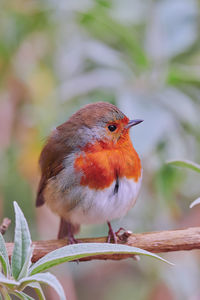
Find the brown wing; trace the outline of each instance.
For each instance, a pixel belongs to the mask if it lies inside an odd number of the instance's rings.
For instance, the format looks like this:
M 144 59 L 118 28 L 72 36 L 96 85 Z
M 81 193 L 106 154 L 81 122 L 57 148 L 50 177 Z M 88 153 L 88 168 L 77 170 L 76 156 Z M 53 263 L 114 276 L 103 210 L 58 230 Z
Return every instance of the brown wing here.
M 47 170 L 47 174 L 45 170 L 42 173 L 39 184 L 37 193 L 36 202 L 36 207 L 40 206 L 44 204 L 45 200 L 43 196 L 43 192 L 45 187 L 47 183 L 50 178 L 57 175 L 63 168 L 63 165 L 60 161 L 57 166 L 53 169 L 50 171 L 51 170 Z
M 44 188 L 46 185 L 46 178 L 43 176 L 41 176 L 41 177 L 38 188 L 36 200 L 36 207 L 42 206 L 43 205 L 45 201 L 44 200 L 43 193 L 42 193 Z
M 41 177 L 38 188 L 36 200 L 36 205 L 37 207 L 43 205 L 45 201 L 43 194 L 44 189 L 49 179 L 55 176 L 64 168 L 63 163 L 64 158 L 68 155 L 70 151 L 69 147 L 64 147 L 63 144 L 63 140 L 62 138 L 58 133 L 56 129 L 48 139 L 46 144 L 43 149 L 40 156 L 39 162 L 41 170 Z

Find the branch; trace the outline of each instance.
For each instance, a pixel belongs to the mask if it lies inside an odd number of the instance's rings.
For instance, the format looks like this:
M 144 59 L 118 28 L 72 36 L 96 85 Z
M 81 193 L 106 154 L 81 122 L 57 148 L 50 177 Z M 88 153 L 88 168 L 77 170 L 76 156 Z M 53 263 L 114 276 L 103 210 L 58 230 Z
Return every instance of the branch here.
M 194 227 L 181 230 L 175 230 L 155 232 L 145 233 L 140 233 L 134 234 L 126 232 L 119 237 L 118 243 L 140 248 L 154 253 L 175 251 L 188 250 L 200 249 L 200 227 Z M 67 239 L 62 239 L 58 240 L 37 241 L 33 242 L 34 247 L 34 252 L 32 262 L 35 262 L 42 257 L 48 253 L 54 250 L 67 245 Z M 133 257 L 133 255 L 121 254 L 111 254 L 109 255 L 100 255 L 87 258 L 80 259 L 80 261 L 92 260 L 94 259 L 107 260 L 105 259 L 119 260 L 124 259 L 129 257 Z M 89 238 L 79 239 L 79 242 L 96 243 L 105 243 L 107 238 L 108 237 L 100 237 L 96 238 Z M 7 243 L 6 245 L 8 252 L 9 256 L 11 256 L 13 249 L 13 243 Z
M 0 226 L 0 232 L 3 236 L 4 235 L 8 228 L 11 223 L 11 220 L 7 218 L 4 218 L 1 225 Z

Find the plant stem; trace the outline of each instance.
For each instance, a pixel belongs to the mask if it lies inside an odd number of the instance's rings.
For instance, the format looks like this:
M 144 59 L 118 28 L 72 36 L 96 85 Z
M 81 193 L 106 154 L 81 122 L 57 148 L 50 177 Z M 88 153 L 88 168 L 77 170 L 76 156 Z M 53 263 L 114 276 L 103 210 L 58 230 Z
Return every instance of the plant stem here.
M 2 294 L 4 300 L 12 300 L 11 297 L 10 297 L 8 292 L 6 288 L 2 287 L 1 289 L 0 287 L 0 294 L 1 292 L 0 296 Z

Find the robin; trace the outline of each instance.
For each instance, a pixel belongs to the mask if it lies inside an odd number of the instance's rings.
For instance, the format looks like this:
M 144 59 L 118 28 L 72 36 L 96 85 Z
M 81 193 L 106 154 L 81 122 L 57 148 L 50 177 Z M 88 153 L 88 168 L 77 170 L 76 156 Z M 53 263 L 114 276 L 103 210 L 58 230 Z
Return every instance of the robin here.
M 60 216 L 60 226 L 58 234 L 58 238 L 62 238 L 67 236 L 70 243 L 78 242 L 74 239 L 74 234 L 78 232 L 81 224 L 107 223 L 109 227 L 108 237 L 108 241 L 112 240 L 117 241 L 116 234 L 112 229 L 110 222 L 113 219 L 119 218 L 125 215 L 135 203 L 141 185 L 142 173 L 141 163 L 139 157 L 132 144 L 129 133 L 130 128 L 142 122 L 144 120 L 130 120 L 115 106 L 110 103 L 102 102 L 87 105 L 79 110 L 71 116 L 69 120 L 56 128 L 49 137 L 41 153 L 39 161 L 41 172 L 41 177 L 38 189 L 36 203 L 37 207 L 46 203 L 54 213 Z

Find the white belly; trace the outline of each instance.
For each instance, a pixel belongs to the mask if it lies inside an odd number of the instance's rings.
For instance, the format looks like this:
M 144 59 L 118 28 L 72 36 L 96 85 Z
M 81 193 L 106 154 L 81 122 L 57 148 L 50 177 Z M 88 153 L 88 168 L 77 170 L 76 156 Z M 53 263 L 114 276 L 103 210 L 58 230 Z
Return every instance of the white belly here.
M 72 223 L 82 224 L 99 223 L 103 223 L 110 220 L 118 218 L 123 217 L 135 203 L 138 195 L 141 184 L 142 177 L 136 182 L 132 179 L 120 178 L 118 192 L 114 193 L 115 186 L 115 182 L 109 187 L 103 190 L 99 190 L 91 189 L 85 186 L 77 187 L 77 191 L 70 192 L 78 195 L 82 200 L 78 203 L 76 207 L 72 209 L 70 213 L 67 217 Z

